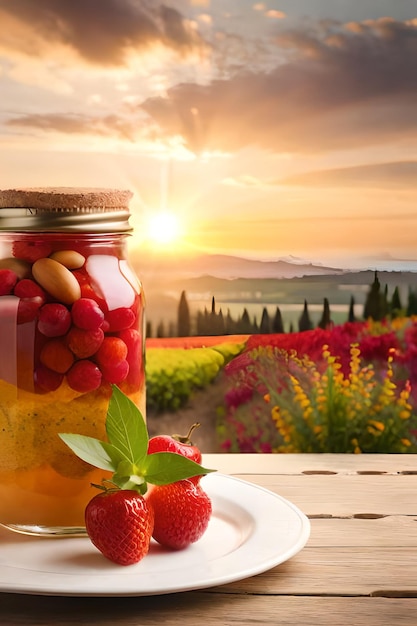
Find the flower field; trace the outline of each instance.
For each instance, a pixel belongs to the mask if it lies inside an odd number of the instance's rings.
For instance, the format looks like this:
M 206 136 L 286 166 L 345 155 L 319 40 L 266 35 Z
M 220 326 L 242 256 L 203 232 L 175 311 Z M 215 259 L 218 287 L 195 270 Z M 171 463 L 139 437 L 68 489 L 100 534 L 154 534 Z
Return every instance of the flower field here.
M 184 349 L 176 342 L 175 347 L 150 347 L 147 351 L 147 373 L 148 403 L 153 408 L 175 410 L 186 403 L 196 389 L 206 388 L 209 395 L 210 384 L 215 380 L 221 380 L 225 387 L 224 405 L 217 408 L 217 433 L 220 449 L 225 452 L 368 452 L 408 453 L 417 451 L 417 320 L 413 318 L 397 318 L 390 321 L 349 322 L 331 329 L 316 329 L 297 333 L 215 338 L 208 347 L 200 340 Z

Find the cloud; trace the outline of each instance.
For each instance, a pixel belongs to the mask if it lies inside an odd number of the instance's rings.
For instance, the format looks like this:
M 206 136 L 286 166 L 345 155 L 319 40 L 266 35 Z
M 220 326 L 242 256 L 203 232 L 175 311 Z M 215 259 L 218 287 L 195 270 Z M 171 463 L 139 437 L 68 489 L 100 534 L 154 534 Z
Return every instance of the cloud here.
M 83 0 L 79 2 L 72 0 L 38 0 L 34 2 L 30 0 L 0 0 L 0 17 L 2 24 L 2 47 L 29 55 L 46 53 L 53 46 L 59 45 L 74 51 L 88 63 L 105 66 L 120 66 L 126 64 L 129 53 L 145 51 L 158 44 L 171 49 L 183 56 L 206 49 L 206 44 L 200 36 L 193 23 L 186 19 L 175 9 L 153 1 L 141 2 L 134 0 Z M 3 29 L 6 22 L 9 28 Z
M 381 189 L 390 188 L 413 189 L 417 192 L 417 161 L 402 161 L 404 162 L 382 163 L 316 171 L 294 175 L 278 181 L 279 184 L 313 187 L 356 187 L 377 188 Z
M 266 17 L 274 19 L 283 19 L 287 16 L 286 15 L 283 11 L 278 10 L 274 10 L 270 9 L 272 10 L 267 10 L 265 13 Z
M 322 23 L 313 31 L 279 31 L 275 38 L 276 54 L 282 62 L 269 72 L 251 71 L 249 65 L 224 80 L 213 80 L 210 84 L 182 83 L 168 90 L 166 97 L 150 98 L 142 103 L 142 108 L 159 124 L 162 133 L 182 135 L 187 146 L 192 151 L 212 150 L 236 151 L 250 144 L 276 152 L 316 152 L 373 145 L 403 137 L 417 137 L 417 73 L 415 69 L 417 54 L 417 20 L 401 22 L 386 18 L 357 24 Z
M 7 127 L 28 128 L 71 135 L 77 134 L 95 136 L 110 137 L 114 137 L 131 142 L 138 138 L 138 125 L 120 116 L 114 115 L 109 115 L 101 117 L 95 117 L 86 115 L 58 114 L 32 114 L 21 116 L 8 120 Z
M 163 95 L 140 100 L 139 91 L 128 95 L 132 106 L 112 110 L 113 116 L 97 118 L 68 115 L 23 115 L 9 120 L 8 126 L 55 130 L 63 133 L 104 134 L 133 141 L 139 132 L 138 121 L 152 132 L 155 141 L 174 142 L 197 154 L 207 152 L 234 153 L 249 145 L 274 153 L 312 153 L 374 146 L 386 143 L 413 142 L 417 136 L 417 74 L 414 60 L 417 56 L 417 19 L 404 22 L 385 18 L 350 23 L 324 22 L 303 30 L 288 30 L 282 20 L 274 20 L 274 43 L 234 35 L 217 31 L 212 56 L 213 66 L 207 74 L 200 66 L 196 81 L 180 82 L 170 88 L 164 84 Z M 107 72 L 109 66 L 122 65 L 132 50 L 144 51 L 156 44 L 172 48 L 181 54 L 194 53 L 205 45 L 198 33 L 196 25 L 186 20 L 176 9 L 134 0 L 101 0 L 99 13 L 95 0 L 86 0 L 80 3 L 69 0 L 16 0 L 12 3 L 0 0 L 0 14 L 7 15 L 8 20 L 0 46 L 12 45 L 34 58 L 48 54 L 55 64 L 63 60 L 56 52 L 66 47 Z M 145 73 L 142 80 L 149 87 L 153 78 Z M 261 68 L 259 59 L 268 60 L 268 69 Z M 174 76 L 181 77 L 181 64 L 177 64 Z M 55 45 L 53 57 L 47 46 Z

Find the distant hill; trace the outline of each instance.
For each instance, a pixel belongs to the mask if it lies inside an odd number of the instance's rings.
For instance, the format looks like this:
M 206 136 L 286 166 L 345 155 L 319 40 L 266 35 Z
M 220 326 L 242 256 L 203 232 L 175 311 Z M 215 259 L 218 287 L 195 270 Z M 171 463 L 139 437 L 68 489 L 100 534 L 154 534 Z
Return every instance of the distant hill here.
M 225 279 L 209 275 L 192 278 L 183 278 L 175 279 L 170 282 L 170 294 L 184 290 L 192 297 L 212 294 L 216 299 L 234 301 L 249 301 L 281 304 L 287 302 L 302 302 L 305 298 L 311 303 L 320 303 L 326 295 L 335 304 L 348 303 L 351 295 L 355 295 L 357 302 L 364 302 L 375 275 L 373 271 L 365 270 L 360 272 L 345 272 L 341 274 L 332 274 L 314 275 L 290 278 L 247 278 Z M 377 272 L 383 290 L 386 285 L 390 294 L 398 286 L 404 299 L 409 288 L 417 289 L 417 272 Z
M 165 324 L 175 322 L 181 293 L 185 290 L 192 314 L 199 310 L 210 309 L 213 297 L 217 306 L 227 312 L 231 306 L 235 315 L 241 314 L 243 307 L 249 307 L 252 315 L 257 315 L 259 320 L 264 306 L 269 306 L 271 311 L 278 305 L 282 309 L 284 319 L 290 315 L 289 310 L 299 307 L 307 300 L 311 310 L 316 306 L 316 315 L 320 314 L 325 296 L 329 301 L 332 313 L 339 323 L 346 320 L 350 299 L 354 297 L 359 314 L 375 275 L 374 270 L 369 269 L 357 271 L 312 264 L 299 259 L 279 259 L 275 261 L 261 261 L 220 254 L 185 257 L 170 255 L 147 255 L 142 252 L 132 257 L 132 265 L 143 282 L 147 304 L 147 318 L 155 328 L 162 319 Z M 381 271 L 377 272 L 383 290 L 387 287 L 389 295 L 398 286 L 402 303 L 406 304 L 409 290 L 417 291 L 417 271 Z M 296 323 L 298 313 L 293 313 L 293 319 Z
M 306 276 L 317 276 L 340 275 L 344 273 L 342 269 L 301 262 L 290 262 L 285 260 L 265 261 L 247 259 L 235 256 L 217 254 L 213 255 L 203 255 L 192 257 L 166 256 L 151 257 L 139 254 L 133 261 L 140 276 L 151 276 L 156 279 L 174 275 L 176 279 L 198 277 L 207 275 L 228 280 L 240 278 L 255 279 L 271 278 L 280 279 L 300 278 Z

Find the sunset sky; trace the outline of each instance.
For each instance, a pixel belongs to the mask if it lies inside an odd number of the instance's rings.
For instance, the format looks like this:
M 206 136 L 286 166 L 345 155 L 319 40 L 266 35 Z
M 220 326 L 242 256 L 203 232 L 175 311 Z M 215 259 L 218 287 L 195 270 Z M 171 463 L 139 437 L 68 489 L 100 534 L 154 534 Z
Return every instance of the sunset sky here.
M 0 0 L 0 188 L 43 186 L 129 187 L 135 194 L 131 205 L 137 246 L 163 246 L 185 251 L 234 254 L 259 259 L 294 257 L 327 264 L 374 266 L 379 259 L 395 267 L 395 259 L 412 260 L 417 270 L 417 5 L 415 0 L 273 0 L 258 2 L 243 0 L 102 0 Z M 148 223 L 163 211 L 167 212 L 155 232 Z M 157 236 L 165 227 L 176 236 L 170 243 Z

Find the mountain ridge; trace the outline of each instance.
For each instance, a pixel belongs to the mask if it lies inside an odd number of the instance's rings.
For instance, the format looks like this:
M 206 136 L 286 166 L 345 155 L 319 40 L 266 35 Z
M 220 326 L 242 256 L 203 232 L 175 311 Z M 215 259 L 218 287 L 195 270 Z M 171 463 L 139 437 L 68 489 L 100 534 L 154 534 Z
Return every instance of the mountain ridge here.
M 244 278 L 252 279 L 271 278 L 279 279 L 288 278 L 300 278 L 306 276 L 333 275 L 341 275 L 348 271 L 338 268 L 318 265 L 300 260 L 293 262 L 281 259 L 270 261 L 247 259 L 242 257 L 222 254 L 198 255 L 193 257 L 149 256 L 138 254 L 135 260 L 135 266 L 140 274 L 147 275 L 152 273 L 155 277 L 159 274 L 175 274 L 175 278 L 197 278 L 203 276 L 211 276 L 215 278 L 231 279 Z

